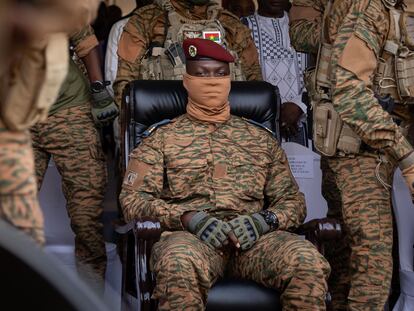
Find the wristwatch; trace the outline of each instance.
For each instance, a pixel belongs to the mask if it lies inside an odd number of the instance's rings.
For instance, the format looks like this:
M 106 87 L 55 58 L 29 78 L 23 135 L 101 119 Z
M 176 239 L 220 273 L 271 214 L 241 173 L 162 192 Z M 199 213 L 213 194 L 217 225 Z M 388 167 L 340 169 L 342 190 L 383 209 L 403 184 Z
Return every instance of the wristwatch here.
M 279 221 L 276 215 L 272 212 L 268 210 L 263 210 L 258 213 L 264 218 L 264 219 L 266 223 L 270 226 L 272 232 L 273 231 L 279 228 Z
M 108 81 L 95 81 L 91 83 L 90 88 L 93 93 L 98 93 L 105 89 L 108 84 L 109 86 L 110 82 Z

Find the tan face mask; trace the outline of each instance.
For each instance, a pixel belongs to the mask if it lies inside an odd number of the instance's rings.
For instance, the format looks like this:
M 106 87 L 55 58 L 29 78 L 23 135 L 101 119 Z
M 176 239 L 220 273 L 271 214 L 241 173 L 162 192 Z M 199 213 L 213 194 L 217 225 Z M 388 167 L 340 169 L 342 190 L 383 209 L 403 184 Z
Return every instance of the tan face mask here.
M 230 91 L 231 83 L 230 76 L 218 77 L 197 77 L 186 74 L 183 75 L 183 84 L 188 93 L 187 113 L 191 116 L 199 120 L 216 123 L 221 123 L 227 121 L 230 117 L 230 107 L 228 99 Z

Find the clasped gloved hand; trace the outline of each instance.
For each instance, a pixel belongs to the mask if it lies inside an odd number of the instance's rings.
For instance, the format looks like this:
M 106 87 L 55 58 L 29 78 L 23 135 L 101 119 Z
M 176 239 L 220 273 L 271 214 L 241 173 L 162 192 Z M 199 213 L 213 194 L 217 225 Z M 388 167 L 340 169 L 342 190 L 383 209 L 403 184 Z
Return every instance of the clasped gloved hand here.
M 251 248 L 256 242 L 260 236 L 270 231 L 270 226 L 266 222 L 263 216 L 258 213 L 256 213 L 249 216 L 245 215 L 241 215 L 231 220 L 229 223 L 231 227 L 241 246 L 241 250 L 247 250 Z
M 91 111 L 95 125 L 101 127 L 108 125 L 117 117 L 119 113 L 119 109 L 114 100 L 107 90 L 106 87 L 108 82 L 103 83 L 98 81 L 99 82 L 95 82 L 91 85 L 92 105 L 92 111 Z
M 411 193 L 411 195 L 413 203 L 414 203 L 414 152 L 404 159 L 400 161 L 399 166 L 402 172 L 403 177 L 404 177 L 407 184 Z
M 223 221 L 211 216 L 206 213 L 201 211 L 196 213 L 191 219 L 188 225 L 187 230 L 199 237 L 202 241 L 216 249 L 222 248 L 226 243 L 227 245 L 228 235 L 231 231 L 230 225 Z

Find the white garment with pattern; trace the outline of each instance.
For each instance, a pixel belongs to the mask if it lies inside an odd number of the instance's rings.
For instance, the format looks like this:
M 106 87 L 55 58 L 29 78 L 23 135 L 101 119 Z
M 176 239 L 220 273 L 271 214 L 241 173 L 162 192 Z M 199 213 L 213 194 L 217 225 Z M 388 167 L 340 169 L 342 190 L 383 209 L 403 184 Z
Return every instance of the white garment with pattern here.
M 283 18 L 274 18 L 266 17 L 256 14 L 242 19 L 252 31 L 252 35 L 259 54 L 262 71 L 263 79 L 279 88 L 282 103 L 287 102 L 293 102 L 299 106 L 306 115 L 307 109 L 306 105 L 302 101 L 302 94 L 304 90 L 303 73 L 306 68 L 306 54 L 296 52 L 291 45 L 289 34 L 289 20 L 288 15 L 285 11 Z

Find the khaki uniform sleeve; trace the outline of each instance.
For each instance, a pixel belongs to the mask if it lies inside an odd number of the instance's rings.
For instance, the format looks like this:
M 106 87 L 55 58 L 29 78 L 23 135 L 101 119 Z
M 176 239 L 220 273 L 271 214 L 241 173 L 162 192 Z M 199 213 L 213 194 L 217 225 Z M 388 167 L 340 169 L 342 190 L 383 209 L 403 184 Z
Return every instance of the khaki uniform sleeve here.
M 269 147 L 273 156 L 273 160 L 269 168 L 264 192 L 269 204 L 269 208 L 268 209 L 277 215 L 279 222 L 279 228 L 282 230 L 293 230 L 303 223 L 306 216 L 306 211 L 304 195 L 299 190 L 299 188 L 291 172 L 287 158 L 283 150 L 273 138 L 269 138 Z
M 235 51 L 239 57 L 241 61 L 242 70 L 244 75 L 248 81 L 258 80 L 262 80 L 262 76 L 258 53 L 252 37 L 250 29 L 246 26 L 234 15 L 224 10 L 220 18 L 220 22 L 222 22 L 226 32 L 226 37 L 231 49 Z
M 161 198 L 164 182 L 164 162 L 162 150 L 163 150 L 163 138 L 157 131 L 153 136 L 146 138 L 139 147 L 132 152 L 124 179 L 120 196 L 120 202 L 126 221 L 130 221 L 143 216 L 148 216 L 157 218 L 161 223 L 163 230 L 184 230 L 181 221 L 181 216 L 187 211 L 194 210 L 184 204 L 169 204 Z
M 321 0 L 313 1 L 315 0 L 293 0 L 292 7 L 289 13 L 290 27 L 290 38 L 295 50 L 308 53 L 317 54 L 319 46 L 320 40 L 321 28 L 324 9 L 325 6 Z
M 119 42 L 117 54 L 119 59 L 118 64 L 117 76 L 114 85 L 114 90 L 116 102 L 121 106 L 122 94 L 123 90 L 128 82 L 138 79 L 140 74 L 140 65 L 141 59 L 144 55 L 150 44 L 153 31 L 154 21 L 157 17 L 155 15 L 155 6 L 149 6 L 138 10 L 136 12 L 129 20 L 124 29 Z
M 89 24 L 96 18 L 98 7 L 101 1 L 97 0 L 52 0 L 48 1 L 42 1 L 42 6 L 39 5 L 39 14 L 30 21 L 34 24 L 34 29 L 42 29 L 49 33 L 58 32 L 72 33 L 73 31 L 77 31 Z
M 393 121 L 390 115 L 381 108 L 371 89 L 373 76 L 377 66 L 377 61 L 385 41 L 389 26 L 387 13 L 382 4 L 381 0 L 373 0 L 371 1 L 355 1 L 348 7 L 346 12 L 333 12 L 332 16 L 342 16 L 343 19 L 338 27 L 338 31 L 333 45 L 331 79 L 333 83 L 333 104 L 343 120 L 360 136 L 363 141 L 373 148 L 385 150 L 398 161 L 412 151 L 412 147 L 405 138 L 400 129 Z
M 65 0 L 61 0 L 55 1 L 56 5 L 61 4 L 61 13 L 64 18 L 60 21 L 65 21 L 69 25 L 74 25 L 70 27 L 80 28 L 90 24 L 94 21 L 97 15 L 99 5 L 101 1 L 97 0 L 74 0 L 69 1 Z M 58 18 L 58 16 L 55 17 Z
M 89 25 L 88 25 L 79 31 L 71 35 L 70 39 L 72 44 L 74 45 L 76 54 L 78 55 L 78 57 L 82 58 L 89 54 L 90 51 L 94 48 L 99 45 L 99 43 L 95 35 L 93 28 Z

